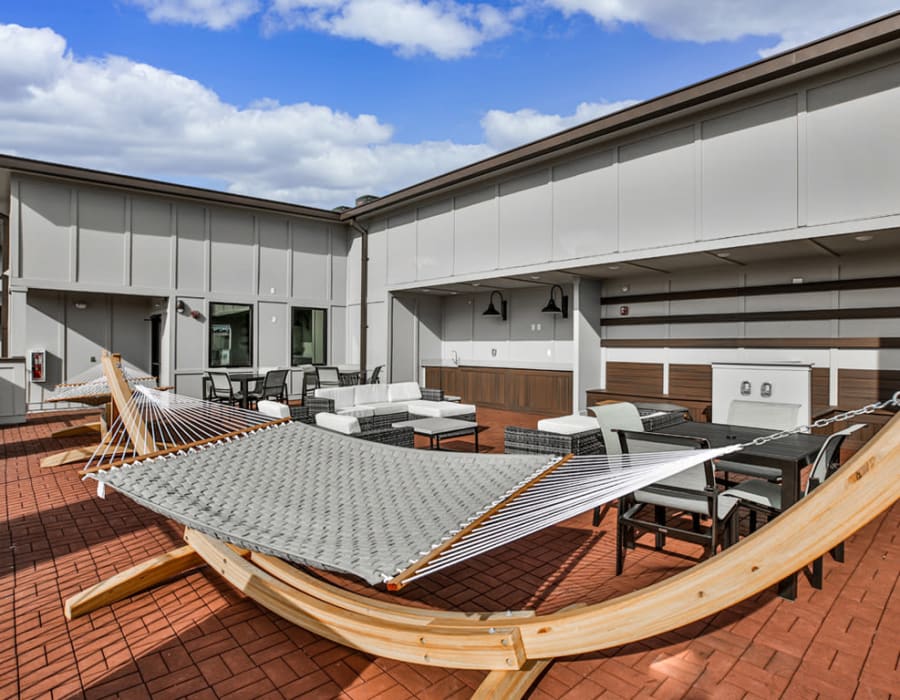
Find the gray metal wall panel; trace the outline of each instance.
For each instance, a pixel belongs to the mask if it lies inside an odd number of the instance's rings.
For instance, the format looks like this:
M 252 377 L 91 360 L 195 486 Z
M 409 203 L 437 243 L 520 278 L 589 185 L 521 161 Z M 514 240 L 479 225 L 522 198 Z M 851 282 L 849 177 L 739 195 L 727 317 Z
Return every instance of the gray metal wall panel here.
M 241 211 L 226 209 L 210 209 L 210 236 L 211 240 L 210 261 L 210 286 L 212 294 L 219 293 L 248 294 L 253 293 L 254 267 L 254 222 L 253 217 Z
M 356 357 L 348 352 L 348 311 L 346 307 L 332 306 L 329 311 L 328 320 L 328 333 L 331 343 L 328 359 L 329 364 L 349 363 L 354 364 L 358 363 L 358 348 Z M 358 312 L 355 318 L 356 323 L 354 336 L 358 336 L 359 321 Z
M 63 330 L 65 322 L 65 297 L 62 293 L 32 290 L 28 292 L 26 302 L 26 317 L 25 321 L 28 345 L 24 352 L 39 349 L 46 349 L 46 382 L 42 385 L 28 382 L 26 400 L 29 404 L 42 401 L 42 390 L 51 388 L 67 379 L 63 361 L 65 357 L 65 340 Z
M 608 150 L 553 167 L 552 204 L 553 260 L 563 260 L 615 252 L 618 244 L 618 176 L 614 151 Z
M 205 233 L 205 211 L 202 207 L 179 203 L 176 212 L 177 252 L 177 286 L 179 290 L 197 292 L 207 289 L 204 277 L 206 252 Z
M 808 222 L 814 224 L 895 214 L 900 210 L 900 137 L 900 63 L 809 90 L 807 94 Z
M 70 247 L 74 222 L 72 216 L 74 194 L 70 188 L 59 184 L 25 179 L 21 181 L 19 189 L 21 200 L 20 232 L 13 232 L 21 234 L 21 276 L 25 277 L 58 281 L 70 280 L 71 251 Z
M 416 280 L 417 264 L 417 252 L 416 213 L 413 209 L 398 216 L 389 218 L 386 234 L 387 282 L 391 284 L 410 282 Z
M 360 233 L 355 233 L 350 236 L 348 243 L 347 264 L 347 287 L 346 300 L 347 304 L 358 304 L 360 299 L 361 286 L 360 285 L 360 267 L 362 244 L 362 238 Z M 382 223 L 379 222 L 368 227 L 371 230 Z
M 460 295 L 443 298 L 443 340 L 448 341 L 467 341 L 473 339 L 473 297 Z M 483 305 L 478 313 L 482 312 L 487 305 L 486 297 Z
M 258 324 L 256 363 L 259 367 L 273 368 L 289 366 L 289 349 L 290 339 L 289 330 L 291 321 L 290 312 L 290 307 L 284 303 L 261 301 L 258 305 Z
M 418 210 L 416 257 L 416 279 L 423 280 L 451 276 L 453 272 L 454 249 L 452 200 L 446 200 Z
M 552 259 L 552 197 L 548 170 L 542 170 L 504 182 L 499 187 L 498 207 L 499 211 L 499 265 L 504 268 Z
M 418 315 L 419 361 L 438 359 L 442 357 L 442 303 L 440 297 L 420 296 L 418 300 Z
M 696 235 L 694 127 L 690 126 L 620 147 L 620 181 L 619 200 L 620 222 L 620 250 L 625 251 L 665 246 L 694 241 Z
M 121 285 L 125 284 L 125 232 L 128 225 L 126 221 L 126 198 L 124 194 L 97 190 L 82 189 L 78 194 L 78 227 L 77 278 L 79 282 Z
M 390 381 L 394 382 L 405 381 L 418 381 L 418 357 L 416 337 L 417 320 L 416 322 L 417 305 L 416 300 L 410 297 L 392 297 L 391 321 L 392 339 L 391 344 Z
M 369 302 L 367 310 L 368 319 L 367 356 L 367 369 L 371 371 L 375 366 L 387 364 L 387 330 L 389 321 L 388 317 L 389 305 L 383 301 L 378 302 Z M 357 359 L 350 358 L 351 364 L 356 364 Z
M 282 297 L 287 296 L 291 293 L 288 284 L 288 273 L 290 262 L 290 249 L 289 226 L 287 220 L 262 217 L 259 220 L 259 295 L 263 297 L 272 295 Z
M 351 272 L 348 268 L 349 264 L 348 255 L 349 236 L 345 227 L 341 226 L 334 226 L 330 228 L 331 234 L 331 266 L 332 270 L 331 277 L 332 281 L 330 295 L 333 303 L 343 305 L 347 302 L 348 279 Z M 359 274 L 358 268 L 354 273 Z
M 703 122 L 702 127 L 702 238 L 711 239 L 757 232 L 792 228 L 797 225 L 797 97 L 791 96 Z
M 515 341 L 548 341 L 554 339 L 556 314 L 544 314 L 539 311 L 547 304 L 549 297 L 549 288 L 529 288 L 517 289 L 514 294 L 506 295 L 515 306 L 516 313 L 511 313 L 509 321 L 508 334 L 509 339 Z M 566 321 L 570 329 L 569 335 L 567 339 L 571 340 L 571 322 Z
M 66 326 L 65 331 L 66 343 L 65 372 L 68 377 L 76 375 L 96 365 L 100 360 L 102 351 L 111 346 L 111 330 L 109 321 L 111 314 L 111 299 L 105 296 L 89 295 L 78 295 L 73 302 L 66 301 Z M 74 308 L 74 302 L 88 304 L 85 309 Z
M 457 275 L 496 269 L 498 265 L 499 236 L 498 225 L 498 209 L 495 186 L 491 185 L 456 197 L 454 203 L 454 259 L 453 272 Z
M 386 293 L 387 271 L 387 229 L 382 226 L 374 230 L 370 229 L 368 244 L 367 299 L 369 302 L 376 301 L 384 301 Z
M 171 288 L 172 242 L 171 224 L 172 220 L 172 204 L 162 199 L 155 199 L 134 197 L 132 203 L 131 283 L 135 287 Z
M 292 297 L 299 299 L 321 299 L 328 298 L 329 294 L 327 266 L 323 264 L 329 250 L 329 232 L 326 225 L 314 222 L 294 221 L 291 225 L 292 249 L 292 276 L 293 284 Z
M 201 319 L 194 319 L 188 314 L 175 314 L 175 364 L 177 370 L 199 370 L 205 368 L 208 362 L 207 351 L 207 332 L 208 324 Z M 205 318 L 208 312 L 204 298 L 197 297 L 188 297 L 180 296 L 179 299 L 183 300 L 189 309 L 199 309 Z
M 147 297 L 141 297 L 112 295 L 109 297 L 112 310 L 110 334 L 111 341 L 109 347 L 112 352 L 119 353 L 131 363 L 149 373 L 150 369 L 150 324 L 148 318 L 153 309 L 152 300 Z

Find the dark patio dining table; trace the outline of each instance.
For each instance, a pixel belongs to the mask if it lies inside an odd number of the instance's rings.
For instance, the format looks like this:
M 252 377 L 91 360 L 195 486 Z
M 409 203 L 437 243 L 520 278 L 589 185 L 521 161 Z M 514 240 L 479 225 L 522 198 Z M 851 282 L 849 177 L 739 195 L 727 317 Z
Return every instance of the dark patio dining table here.
M 256 383 L 264 378 L 259 373 L 250 371 L 228 372 L 229 379 L 233 382 L 238 382 L 240 386 L 241 408 L 248 408 L 249 404 L 248 395 L 251 382 Z
M 781 469 L 782 508 L 786 510 L 801 498 L 800 479 L 802 469 L 814 460 L 827 437 L 805 433 L 796 433 L 759 445 L 750 445 L 739 451 L 726 455 L 729 461 Z M 778 430 L 743 426 L 689 421 L 663 428 L 658 431 L 670 434 L 705 438 L 711 447 L 719 447 L 750 442 L 754 439 L 772 434 Z M 778 583 L 778 594 L 793 601 L 797 593 L 797 573 Z

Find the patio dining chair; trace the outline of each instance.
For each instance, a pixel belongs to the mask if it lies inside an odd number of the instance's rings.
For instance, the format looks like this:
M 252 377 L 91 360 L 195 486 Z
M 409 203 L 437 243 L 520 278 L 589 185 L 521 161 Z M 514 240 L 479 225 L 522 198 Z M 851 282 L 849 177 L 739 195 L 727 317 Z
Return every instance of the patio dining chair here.
M 712 461 L 707 461 L 636 491 L 619 500 L 617 518 L 616 575 L 622 574 L 626 549 L 634 549 L 637 531 L 655 533 L 655 549 L 663 550 L 667 536 L 704 545 L 707 556 L 713 556 L 720 547 L 724 549 L 732 543 L 736 535 L 735 520 L 738 498 L 721 495 L 718 491 Z M 625 430 L 617 430 L 622 452 L 648 451 L 649 444 L 656 444 L 655 451 L 708 448 L 708 442 L 702 438 Z M 676 521 L 670 521 L 670 516 L 690 515 L 692 524 L 690 529 Z M 641 447 L 637 450 L 630 449 L 634 443 Z
M 227 373 L 207 371 L 207 374 L 210 380 L 210 389 L 211 393 L 209 399 L 214 402 L 227 403 L 230 405 L 236 405 L 240 404 L 242 398 L 239 392 L 234 392 L 231 380 Z
M 797 426 L 800 404 L 766 402 L 743 400 L 733 400 L 729 406 L 727 421 L 728 425 L 755 427 L 774 431 L 791 429 Z M 727 486 L 731 485 L 729 474 L 737 474 L 770 480 L 776 482 L 782 478 L 782 472 L 778 468 L 734 462 L 727 460 L 716 460 L 716 469 L 723 473 L 723 483 Z
M 380 374 L 385 365 L 379 365 L 374 368 L 371 375 L 368 380 L 368 384 L 375 384 L 380 383 Z
M 764 479 L 753 478 L 742 482 L 724 491 L 722 495 L 739 499 L 741 505 L 749 509 L 749 529 L 751 533 L 757 528 L 757 513 L 763 513 L 769 519 L 778 515 L 782 510 L 782 493 L 780 485 Z M 854 424 L 829 436 L 821 448 L 813 463 L 804 492 L 804 497 L 825 481 L 840 465 L 840 448 L 846 437 L 863 428 L 865 424 Z M 814 587 L 822 589 L 822 558 L 820 557 L 813 562 L 813 571 L 812 582 Z M 833 556 L 837 561 L 843 561 L 843 543 L 831 551 Z
M 248 400 L 255 402 L 264 400 L 287 401 L 287 394 L 286 381 L 288 370 L 284 369 L 269 370 L 260 385 L 248 394 Z
M 327 366 L 316 367 L 316 371 L 318 387 L 335 387 L 340 386 L 340 374 L 337 367 Z

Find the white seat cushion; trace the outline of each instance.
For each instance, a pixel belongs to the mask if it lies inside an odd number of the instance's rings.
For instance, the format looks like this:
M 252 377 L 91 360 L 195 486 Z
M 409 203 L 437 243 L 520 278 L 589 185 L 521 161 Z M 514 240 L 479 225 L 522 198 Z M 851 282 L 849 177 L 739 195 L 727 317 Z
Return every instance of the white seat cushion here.
M 395 413 L 402 413 L 407 411 L 407 402 L 389 402 L 385 402 L 368 404 L 365 407 L 373 410 L 374 415 L 383 415 Z
M 539 420 L 537 424 L 538 430 L 560 434 L 574 434 L 594 429 L 599 429 L 599 425 L 596 418 L 592 416 L 569 415 L 555 418 L 545 419 Z
M 388 385 L 388 396 L 387 400 L 392 402 L 397 401 L 415 401 L 421 399 L 421 392 L 419 386 L 416 382 L 397 382 Z
M 359 418 L 360 417 L 371 417 L 376 414 L 371 406 L 353 406 L 351 407 L 334 411 L 340 415 L 351 416 Z
M 278 418 L 286 418 L 291 416 L 290 409 L 287 405 L 278 402 L 267 400 L 260 400 L 257 404 L 257 411 L 271 417 Z
M 334 400 L 334 409 L 336 410 L 349 408 L 355 405 L 355 386 L 346 387 L 320 388 L 315 390 L 315 396 L 318 398 L 327 398 Z
M 359 385 L 354 387 L 354 400 L 356 405 L 360 405 L 377 403 L 381 403 L 389 401 L 388 392 L 388 386 L 381 384 L 368 384 L 364 385 Z
M 360 424 L 356 417 L 323 412 L 316 414 L 316 424 L 321 427 L 345 434 L 355 434 L 361 432 Z
M 444 401 L 413 401 L 408 404 L 408 411 L 413 415 L 440 418 L 451 418 L 455 416 L 470 414 L 475 413 L 476 409 L 475 405 L 457 403 Z

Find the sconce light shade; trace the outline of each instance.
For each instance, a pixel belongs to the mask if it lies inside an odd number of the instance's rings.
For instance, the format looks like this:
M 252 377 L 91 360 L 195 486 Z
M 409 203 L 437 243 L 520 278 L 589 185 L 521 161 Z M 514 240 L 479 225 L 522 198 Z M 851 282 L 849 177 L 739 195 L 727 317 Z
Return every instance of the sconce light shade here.
M 500 320 L 505 321 L 507 320 L 507 301 L 505 300 L 500 292 L 495 290 L 491 292 L 488 308 L 483 313 L 484 316 L 500 316 Z M 500 298 L 500 310 L 498 311 L 493 302 L 494 295 L 498 295 Z
M 550 297 L 549 301 L 541 311 L 548 313 L 561 313 L 563 318 L 568 318 L 568 305 L 569 297 L 565 295 L 561 286 L 554 284 L 551 288 Z M 560 296 L 560 305 L 557 305 L 554 296 L 554 291 L 559 288 Z
M 176 312 L 180 314 L 184 314 L 186 310 L 186 306 L 183 300 L 177 300 L 175 308 Z
M 86 302 L 80 301 L 75 301 L 74 304 L 73 304 L 75 308 L 79 310 L 83 310 L 87 309 L 88 305 Z

